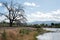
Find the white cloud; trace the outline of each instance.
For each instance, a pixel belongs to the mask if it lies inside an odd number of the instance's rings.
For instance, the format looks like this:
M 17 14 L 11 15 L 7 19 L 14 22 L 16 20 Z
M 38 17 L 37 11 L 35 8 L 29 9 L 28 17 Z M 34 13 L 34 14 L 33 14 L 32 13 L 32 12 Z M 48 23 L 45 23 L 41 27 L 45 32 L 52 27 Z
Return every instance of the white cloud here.
M 6 17 L 4 16 L 0 16 L 0 22 L 4 20 Z
M 26 13 L 28 21 L 28 22 L 39 21 L 60 21 L 60 10 L 57 10 L 53 11 L 46 13 L 38 11 L 33 13 L 27 14 Z M 5 17 L 3 15 L 1 18 L 0 16 L 0 21 L 4 20 Z
M 33 3 L 25 2 L 24 5 L 29 6 L 39 7 L 39 5 L 36 5 L 38 4 L 31 2 Z
M 28 22 L 39 21 L 60 21 L 60 10 L 54 10 L 56 11 L 52 11 L 48 13 L 44 13 L 39 11 L 34 13 L 28 14 L 27 16 Z
M 0 6 L 2 6 L 2 3 L 0 3 Z

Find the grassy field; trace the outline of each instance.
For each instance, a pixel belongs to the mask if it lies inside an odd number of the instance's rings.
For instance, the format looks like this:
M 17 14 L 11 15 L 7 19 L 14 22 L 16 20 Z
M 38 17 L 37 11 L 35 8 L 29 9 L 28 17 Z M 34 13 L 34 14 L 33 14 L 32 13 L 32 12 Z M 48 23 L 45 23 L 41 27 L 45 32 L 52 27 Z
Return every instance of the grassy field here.
M 24 27 L 16 27 L 18 28 L 12 27 L 7 27 L 3 28 L 0 28 L 0 40 L 37 40 L 36 36 L 40 35 L 38 34 L 42 34 L 46 32 L 48 31 L 41 29 L 43 28 L 36 28 Z

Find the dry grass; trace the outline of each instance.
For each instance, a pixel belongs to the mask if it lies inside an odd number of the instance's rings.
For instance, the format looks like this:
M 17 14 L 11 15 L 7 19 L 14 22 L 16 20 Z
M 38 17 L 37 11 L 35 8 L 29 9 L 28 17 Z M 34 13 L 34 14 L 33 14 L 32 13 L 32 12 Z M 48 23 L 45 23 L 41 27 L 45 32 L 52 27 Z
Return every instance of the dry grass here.
M 3 31 L 4 33 L 4 29 L 5 29 L 6 35 L 6 40 L 35 40 L 35 37 L 34 37 L 37 33 L 37 32 L 33 30 L 37 30 L 35 28 L 4 28 L 3 30 L 3 27 L 0 31 L 0 40 L 4 40 L 2 36 Z M 30 30 L 29 34 L 24 34 L 24 35 L 18 32 L 23 29 L 24 29 Z

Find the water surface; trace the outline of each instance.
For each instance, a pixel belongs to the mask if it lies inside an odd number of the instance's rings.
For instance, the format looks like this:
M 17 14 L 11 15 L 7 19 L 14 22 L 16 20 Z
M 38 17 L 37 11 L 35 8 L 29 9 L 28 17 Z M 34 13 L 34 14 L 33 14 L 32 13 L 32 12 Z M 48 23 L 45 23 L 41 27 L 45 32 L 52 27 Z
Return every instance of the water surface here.
M 38 40 L 60 40 L 60 28 L 43 28 L 47 30 L 56 31 L 54 32 L 45 33 L 42 35 L 37 36 Z

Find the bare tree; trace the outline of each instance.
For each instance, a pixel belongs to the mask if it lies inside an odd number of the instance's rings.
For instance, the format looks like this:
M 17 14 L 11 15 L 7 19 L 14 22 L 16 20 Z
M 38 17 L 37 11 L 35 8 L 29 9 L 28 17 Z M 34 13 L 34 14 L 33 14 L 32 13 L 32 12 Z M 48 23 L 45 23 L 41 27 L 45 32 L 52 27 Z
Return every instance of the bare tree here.
M 5 5 L 3 6 L 6 7 L 8 11 L 8 15 L 5 14 L 7 13 L 0 13 L 0 15 L 4 15 L 8 20 L 9 18 L 10 26 L 11 28 L 14 21 L 16 23 L 17 22 L 22 23 L 26 23 L 26 19 L 24 14 L 25 12 L 23 8 L 24 7 L 19 4 L 13 4 L 12 0 L 10 4 L 10 5 L 6 2 L 1 4 Z

